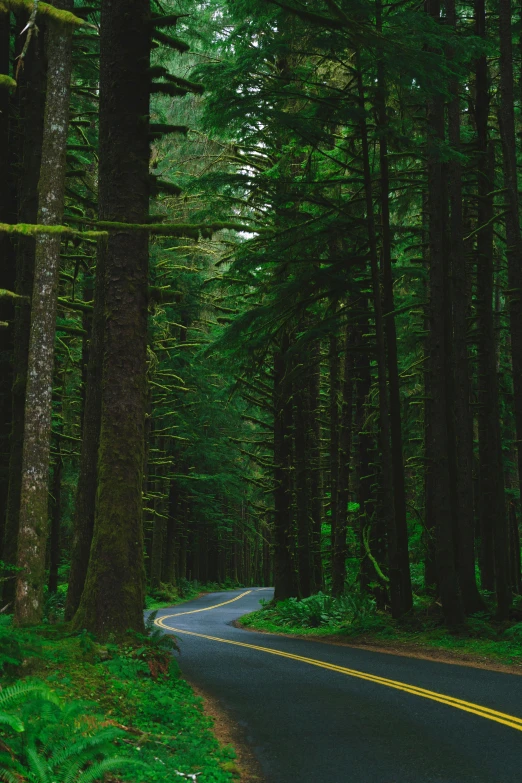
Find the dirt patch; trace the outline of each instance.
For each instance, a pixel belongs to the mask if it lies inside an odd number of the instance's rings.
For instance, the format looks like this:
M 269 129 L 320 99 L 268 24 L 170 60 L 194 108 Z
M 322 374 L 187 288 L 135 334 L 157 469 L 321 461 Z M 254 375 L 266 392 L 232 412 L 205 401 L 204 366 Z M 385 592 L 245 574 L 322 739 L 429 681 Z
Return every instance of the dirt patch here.
M 240 727 L 235 723 L 221 706 L 219 701 L 210 696 L 193 683 L 189 681 L 193 690 L 203 701 L 203 712 L 213 720 L 213 731 L 221 745 L 232 745 L 236 753 L 235 764 L 238 770 L 240 783 L 264 783 L 264 778 L 259 764 L 248 744 L 244 740 Z
M 289 634 L 267 631 L 258 631 L 253 628 L 244 626 L 238 621 L 233 622 L 236 627 L 255 633 L 269 633 L 276 636 L 337 645 L 350 648 L 365 649 L 376 652 L 439 662 L 501 672 L 511 674 L 522 675 L 522 664 L 505 664 L 479 654 L 450 651 L 411 642 L 400 642 L 396 640 L 385 641 L 364 637 L 348 641 L 342 637 L 334 635 L 317 637 L 307 635 Z

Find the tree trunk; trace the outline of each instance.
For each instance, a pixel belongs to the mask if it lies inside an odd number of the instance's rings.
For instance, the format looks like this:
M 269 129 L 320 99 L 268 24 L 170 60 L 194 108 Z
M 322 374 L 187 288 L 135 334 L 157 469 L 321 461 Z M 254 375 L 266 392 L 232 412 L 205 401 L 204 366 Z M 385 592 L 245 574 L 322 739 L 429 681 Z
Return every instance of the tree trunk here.
M 366 538 L 373 556 L 380 566 L 386 561 L 386 532 L 383 519 L 376 511 L 375 489 L 378 481 L 375 468 L 376 459 L 373 433 L 370 430 L 368 421 L 371 411 L 369 400 L 371 385 L 371 376 L 370 357 L 367 341 L 363 336 L 368 334 L 369 329 L 368 318 L 368 304 L 362 297 L 358 304 L 361 310 L 361 316 L 357 325 L 354 343 L 356 360 L 355 371 L 356 384 L 355 423 L 355 431 L 357 438 L 356 451 L 356 499 L 360 506 L 358 522 L 359 526 L 360 566 L 359 582 L 362 590 L 374 594 L 379 609 L 383 609 L 387 601 L 387 588 L 378 575 L 369 557 L 364 543 Z
M 302 598 L 310 596 L 312 587 L 311 582 L 312 571 L 311 552 L 311 516 L 309 510 L 309 498 L 308 479 L 310 466 L 307 459 L 306 428 L 309 418 L 307 409 L 309 400 L 303 371 L 308 371 L 297 358 L 293 375 L 294 425 L 295 478 L 297 537 L 297 552 L 299 593 Z
M 71 555 L 71 562 L 64 618 L 68 621 L 72 619 L 79 606 L 84 587 L 89 561 L 94 525 L 97 479 L 97 466 L 101 419 L 101 404 L 105 284 L 104 275 L 106 247 L 101 241 L 98 247 L 94 297 L 94 306 L 90 338 L 83 419 L 79 474 L 73 522 L 73 537 Z
M 310 366 L 307 385 L 308 399 L 307 411 L 309 418 L 307 429 L 307 454 L 310 465 L 309 472 L 310 477 L 309 484 L 311 521 L 312 529 L 312 565 L 313 569 L 312 586 L 312 592 L 317 592 L 323 588 L 323 575 L 321 549 L 321 527 L 323 516 L 323 490 L 321 456 L 320 394 L 320 342 L 316 339 L 310 348 Z
M 288 376 L 289 366 L 288 352 L 289 342 L 288 334 L 281 336 L 281 344 L 276 350 L 274 356 L 274 389 L 273 394 L 274 416 L 274 587 L 274 600 L 277 601 L 298 595 L 297 583 L 291 550 L 292 520 L 290 475 L 292 440 L 292 407 L 289 380 Z
M 3 300 L 1 320 L 7 324 L 0 327 L 0 561 L 3 556 L 3 550 L 9 478 L 9 436 L 12 415 L 11 392 L 14 372 L 13 351 L 14 302 Z M 0 92 L 0 223 L 16 223 L 17 217 L 15 178 L 20 164 L 16 139 L 16 135 L 13 131 L 13 104 L 16 100 L 7 88 L 2 88 Z M 15 248 L 13 238 L 6 233 L 0 233 L 0 289 L 15 290 L 16 279 Z M 10 15 L 8 11 L 0 10 L 0 74 L 10 75 Z
M 353 327 L 346 327 L 341 405 L 339 447 L 339 481 L 337 523 L 333 542 L 332 561 L 332 595 L 337 596 L 342 595 L 345 589 L 347 546 L 346 542 L 348 521 L 348 505 L 350 493 L 350 467 L 353 421 L 354 356 L 353 333 Z
M 372 184 L 367 127 L 365 117 L 365 98 L 361 68 L 358 65 L 357 72 L 359 103 L 361 112 L 360 127 L 366 208 L 366 217 L 370 263 L 370 270 L 375 322 L 377 371 L 379 398 L 379 425 L 378 438 L 381 466 L 381 512 L 384 518 L 387 536 L 389 581 L 392 615 L 396 618 L 403 614 L 403 605 L 401 571 L 398 549 L 397 528 L 395 516 L 389 405 L 386 371 L 386 350 L 379 273 L 372 189 Z
M 463 621 L 463 612 L 455 564 L 454 538 L 450 483 L 447 383 L 447 322 L 448 268 L 446 252 L 447 196 L 444 169 L 438 150 L 438 144 L 444 140 L 444 98 L 440 95 L 435 95 L 430 99 L 428 111 L 428 188 L 429 244 L 429 284 L 430 288 L 429 311 L 429 374 L 430 399 L 426 409 L 426 417 L 430 418 L 428 431 L 430 439 L 427 445 L 428 466 L 433 484 L 432 502 L 433 520 L 436 538 L 436 555 L 439 591 L 446 623 L 451 627 L 459 626 Z M 440 19 L 440 0 L 428 0 L 428 11 L 436 21 Z
M 164 543 L 166 528 L 166 517 L 163 497 L 162 492 L 162 476 L 164 472 L 164 466 L 159 464 L 154 466 L 154 470 L 156 478 L 154 480 L 153 521 L 151 556 L 150 583 L 151 587 L 156 589 L 160 587 L 161 580 L 164 549 Z M 156 440 L 158 458 L 157 462 L 165 452 L 165 440 L 160 437 Z
M 505 516 L 504 487 L 498 382 L 496 362 L 496 341 L 493 308 L 493 285 L 494 281 L 493 248 L 494 229 L 492 221 L 494 208 L 492 192 L 494 188 L 494 149 L 488 138 L 488 120 L 490 101 L 486 55 L 478 60 L 476 67 L 476 92 L 475 115 L 477 131 L 477 184 L 478 206 L 477 223 L 481 229 L 477 236 L 477 286 L 476 299 L 477 321 L 479 451 L 480 482 L 479 486 L 480 508 L 481 556 L 480 560 L 482 589 L 493 591 L 495 584 L 494 533 L 497 517 Z M 477 36 L 485 37 L 486 31 L 485 0 L 475 0 L 475 23 Z
M 51 523 L 49 541 L 49 569 L 48 590 L 49 594 L 53 594 L 57 592 L 58 586 L 58 571 L 60 556 L 60 534 L 61 512 L 61 492 L 63 461 L 60 449 L 60 441 L 58 437 L 57 440 L 58 451 L 53 468 L 51 510 L 50 517 Z
M 147 300 L 148 275 L 148 233 L 122 228 L 110 232 L 107 246 L 105 280 L 105 316 L 101 423 L 95 520 L 89 565 L 80 606 L 74 620 L 75 627 L 88 629 L 103 639 L 112 634 L 121 638 L 128 629 L 143 630 L 144 579 L 142 513 L 142 488 L 146 399 Z M 148 137 L 150 33 L 148 0 L 108 0 L 102 6 L 100 46 L 100 132 L 99 213 L 102 220 L 141 224 L 147 222 L 149 196 L 148 181 L 149 148 Z
M 173 480 L 171 480 L 169 488 L 168 509 L 166 544 L 166 555 L 164 580 L 167 584 L 176 585 L 177 567 L 177 524 L 178 504 L 177 489 Z
M 510 0 L 499 0 L 499 21 L 500 61 L 499 65 L 500 89 L 499 123 L 502 142 L 504 183 L 507 205 L 505 221 L 506 233 L 506 251 L 508 262 L 508 275 L 511 351 L 519 477 L 519 483 L 522 490 L 522 237 L 520 229 L 514 105 L 512 42 L 512 20 Z M 507 619 L 512 598 L 509 583 L 509 534 L 506 513 L 496 520 L 494 532 L 495 576 L 497 599 L 497 610 L 499 619 Z
M 452 380 L 453 405 L 449 406 L 448 413 L 451 419 L 453 435 L 453 462 L 454 494 L 453 523 L 456 536 L 456 563 L 464 611 L 468 614 L 483 610 L 484 604 L 477 588 L 475 573 L 474 521 L 472 465 L 473 449 L 473 423 L 470 405 L 470 372 L 467 342 L 469 306 L 466 251 L 463 239 L 462 174 L 460 160 L 453 160 L 449 168 L 450 239 L 449 266 L 450 277 L 448 309 L 452 327 L 450 333 L 451 361 L 448 365 L 447 377 Z M 458 81 L 454 80 L 451 85 L 452 95 L 448 110 L 448 137 L 453 150 L 460 155 L 460 102 Z M 451 0 L 446 7 L 450 24 L 456 29 L 456 15 L 455 0 Z
M 339 442 L 340 414 L 339 406 L 340 400 L 340 387 L 341 383 L 340 372 L 340 351 L 339 340 L 337 334 L 331 334 L 329 342 L 329 420 L 330 428 L 329 451 L 330 481 L 330 515 L 329 519 L 331 528 L 330 549 L 330 584 L 333 585 L 333 566 L 336 536 L 340 539 L 338 532 L 339 471 L 340 465 Z
M 25 409 L 17 566 L 21 569 L 17 578 L 14 611 L 15 623 L 20 626 L 38 622 L 42 619 L 47 523 L 52 389 L 57 298 L 61 240 L 60 235 L 38 234 L 36 244 Z M 47 47 L 48 70 L 41 167 L 38 188 L 38 222 L 44 225 L 56 225 L 62 223 L 65 188 L 66 150 L 69 116 L 69 103 L 72 62 L 72 26 L 49 21 Z M 67 9 L 69 4 L 61 6 Z
M 27 298 L 18 300 L 15 309 L 13 331 L 13 353 L 12 358 L 14 373 L 11 400 L 11 429 L 9 445 L 9 483 L 5 527 L 3 557 L 5 563 L 16 565 L 19 523 L 25 398 L 29 338 L 31 317 L 30 298 L 33 286 L 35 243 L 34 238 L 20 236 L 17 242 L 17 258 L 16 293 Z M 39 23 L 40 31 L 39 36 L 33 38 L 25 60 L 25 66 L 19 77 L 18 86 L 19 129 L 22 134 L 18 183 L 18 218 L 20 222 L 32 224 L 36 223 L 38 215 L 38 181 L 41 164 L 47 63 L 43 53 L 46 34 L 45 24 Z M 4 603 L 10 604 L 14 601 L 15 589 L 15 579 L 4 582 L 2 598 Z
M 382 241 L 382 303 L 386 348 L 389 394 L 390 429 L 396 537 L 398 577 L 400 585 L 400 614 L 405 613 L 412 609 L 413 603 L 409 559 L 408 536 L 401 414 L 401 407 L 394 297 L 393 288 L 392 259 L 392 238 L 390 226 L 390 216 L 389 195 L 390 187 L 387 130 L 389 125 L 386 106 L 387 96 L 384 62 L 380 57 L 377 65 L 378 87 L 377 100 L 380 130 L 379 141 L 381 225 Z M 382 5 L 380 0 L 377 4 L 377 29 L 382 31 Z

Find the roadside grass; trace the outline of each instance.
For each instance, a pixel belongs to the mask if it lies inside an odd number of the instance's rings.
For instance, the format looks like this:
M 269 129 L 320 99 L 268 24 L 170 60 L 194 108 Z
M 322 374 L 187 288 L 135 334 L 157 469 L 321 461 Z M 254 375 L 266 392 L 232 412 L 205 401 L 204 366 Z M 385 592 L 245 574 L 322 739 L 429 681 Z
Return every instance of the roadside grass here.
M 184 579 L 176 586 L 161 584 L 159 589 L 154 590 L 150 590 L 146 597 L 146 610 L 154 610 L 176 605 L 195 598 L 203 594 L 212 592 L 231 591 L 244 587 L 245 585 L 228 580 L 223 583 L 214 582 L 200 583 L 197 580 L 191 581 Z
M 71 635 L 65 625 L 49 625 L 22 631 L 13 628 L 8 617 L 0 617 L 0 779 L 8 783 L 40 780 L 41 774 L 35 776 L 38 765 L 46 769 L 46 778 L 57 783 L 105 779 L 103 771 L 110 772 L 110 782 L 133 781 L 137 783 L 171 783 L 175 780 L 195 780 L 199 783 L 231 783 L 239 779 L 232 747 L 221 747 L 212 732 L 212 720 L 204 715 L 201 700 L 180 676 L 178 665 L 168 648 L 173 639 L 152 631 L 150 637 L 134 635 L 124 644 L 97 644 L 88 633 Z M 77 745 L 80 765 L 77 777 L 65 771 L 64 753 L 70 743 Z M 40 691 L 23 695 L 26 689 L 40 686 Z M 99 776 L 94 776 L 97 764 L 101 764 Z M 2 695 L 7 701 L 7 707 L 2 707 Z
M 376 610 L 373 601 L 357 594 L 336 599 L 320 594 L 303 600 L 291 599 L 275 604 L 267 603 L 260 610 L 241 617 L 239 625 L 258 631 L 301 636 L 357 645 L 369 645 L 384 648 L 392 648 L 400 653 L 400 649 L 422 653 L 436 652 L 482 664 L 493 663 L 522 667 L 522 624 L 517 617 L 521 607 L 515 607 L 513 621 L 500 623 L 489 612 L 482 612 L 468 618 L 466 625 L 459 633 L 451 633 L 443 624 L 439 605 L 427 597 L 417 597 L 415 609 L 400 621 L 394 621 L 387 613 Z

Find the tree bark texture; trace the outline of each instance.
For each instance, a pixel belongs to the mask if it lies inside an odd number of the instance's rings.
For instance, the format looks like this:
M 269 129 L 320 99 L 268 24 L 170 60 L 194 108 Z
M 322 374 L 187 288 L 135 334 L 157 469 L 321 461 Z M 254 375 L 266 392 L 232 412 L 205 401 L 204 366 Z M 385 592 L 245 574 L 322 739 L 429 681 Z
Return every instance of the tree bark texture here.
M 357 80 L 361 115 L 360 126 L 366 208 L 366 217 L 370 263 L 370 267 L 376 337 L 377 374 L 379 395 L 379 421 L 378 440 L 381 457 L 381 512 L 385 520 L 387 536 L 387 545 L 390 597 L 392 613 L 393 617 L 400 617 L 403 612 L 401 569 L 398 547 L 397 526 L 395 514 L 389 402 L 386 372 L 386 347 L 376 239 L 376 229 L 374 212 L 368 135 L 365 114 L 365 97 L 362 74 L 358 66 Z
M 308 488 L 310 464 L 307 459 L 307 436 L 306 429 L 308 421 L 308 405 L 309 399 L 304 374 L 308 370 L 300 360 L 306 357 L 301 356 L 296 359 L 292 380 L 294 408 L 294 438 L 295 460 L 295 486 L 298 560 L 299 592 L 302 598 L 307 597 L 312 593 L 311 516 L 309 506 L 310 493 Z
M 19 523 L 26 380 L 31 313 L 30 300 L 33 286 L 35 243 L 35 238 L 21 236 L 17 242 L 16 275 L 16 293 L 25 298 L 16 300 L 13 328 L 13 372 L 11 398 L 11 428 L 9 442 L 9 473 L 3 556 L 5 563 L 16 565 Z M 45 105 L 46 65 L 44 46 L 46 35 L 45 24 L 40 24 L 40 34 L 33 38 L 25 60 L 25 66 L 19 76 L 17 92 L 19 117 L 18 128 L 22 136 L 20 143 L 20 164 L 17 195 L 19 222 L 35 224 L 38 217 L 38 181 L 41 164 L 43 131 Z M 2 597 L 3 603 L 10 604 L 14 601 L 15 589 L 15 579 L 4 582 Z
M 444 166 L 440 159 L 438 144 L 444 140 L 444 101 L 442 95 L 435 95 L 430 100 L 428 110 L 428 184 L 427 207 L 429 219 L 429 375 L 430 398 L 426 406 L 426 417 L 430 418 L 428 429 L 429 439 L 427 443 L 428 468 L 433 488 L 430 499 L 432 503 L 433 522 L 436 538 L 436 556 L 439 590 L 444 615 L 448 626 L 459 626 L 464 620 L 455 562 L 454 538 L 450 482 L 447 382 L 447 326 L 448 268 L 446 252 L 447 200 L 447 191 Z M 434 19 L 439 20 L 440 5 L 439 0 L 429 0 L 428 10 Z
M 292 538 L 292 498 L 290 476 L 292 441 L 292 408 L 288 350 L 289 346 L 288 334 L 282 334 L 281 343 L 274 355 L 274 390 L 273 394 L 274 410 L 274 582 L 274 600 L 281 600 L 298 595 L 297 583 L 291 548 Z
M 468 321 L 470 310 L 466 249 L 463 239 L 462 168 L 459 160 L 453 160 L 449 166 L 448 181 L 450 214 L 449 237 L 449 316 L 452 328 L 450 332 L 451 362 L 446 376 L 452 380 L 453 403 L 448 411 L 452 420 L 454 480 L 455 485 L 453 511 L 453 522 L 456 535 L 456 559 L 458 576 L 464 610 L 468 614 L 483 610 L 484 604 L 478 591 L 475 573 L 475 554 L 472 462 L 473 454 L 473 422 L 470 404 L 470 364 L 467 345 Z M 461 153 L 460 128 L 460 100 L 458 84 L 455 80 L 451 85 L 451 98 L 448 109 L 448 138 L 452 148 L 456 153 Z M 456 9 L 454 0 L 450 0 L 447 7 L 450 25 L 456 28 Z M 453 51 L 448 54 L 453 58 Z
M 332 563 L 332 595 L 337 596 L 342 595 L 345 587 L 346 573 L 348 510 L 348 505 L 350 494 L 350 464 L 353 426 L 354 352 L 354 328 L 350 326 L 345 329 L 343 379 L 341 389 L 340 430 L 339 441 L 339 479 L 337 523 L 333 540 Z
M 89 561 L 94 525 L 97 479 L 97 467 L 101 420 L 102 375 L 105 289 L 105 243 L 99 242 L 97 256 L 93 312 L 89 347 L 82 429 L 82 440 L 80 454 L 80 466 L 73 522 L 73 534 L 71 554 L 71 562 L 64 618 L 68 621 L 72 619 L 79 606 L 84 587 Z
M 308 395 L 307 413 L 309 417 L 307 429 L 307 452 L 309 464 L 309 488 L 310 498 L 309 505 L 311 516 L 312 534 L 312 565 L 313 569 L 312 582 L 312 592 L 317 592 L 323 588 L 323 574 L 321 550 L 321 527 L 323 515 L 323 490 L 321 456 L 320 392 L 320 375 L 321 371 L 320 342 L 316 339 L 311 346 L 307 389 Z
M 520 228 L 514 105 L 513 58 L 512 45 L 512 17 L 510 0 L 499 0 L 499 16 L 500 60 L 499 64 L 500 90 L 499 121 L 503 153 L 503 168 L 507 207 L 505 220 L 508 269 L 509 303 L 512 370 L 514 393 L 514 406 L 518 455 L 519 483 L 522 488 L 522 465 L 522 236 Z M 497 598 L 497 611 L 500 619 L 507 619 L 512 598 L 509 582 L 509 534 L 506 513 L 496 521 L 494 533 L 495 579 Z
M 2 559 L 8 491 L 9 465 L 9 435 L 11 424 L 11 392 L 14 370 L 12 361 L 13 343 L 14 302 L 4 299 L 1 303 L 0 321 L 5 322 L 7 326 L 0 326 L 0 559 Z M 5 88 L 0 90 L 0 222 L 15 224 L 17 217 L 15 178 L 16 165 L 20 163 L 18 159 L 13 108 L 17 101 L 13 93 Z M 0 287 L 14 292 L 16 281 L 15 248 L 13 238 L 3 232 L 0 236 Z M 0 74 L 10 75 L 10 13 L 0 10 Z
M 329 345 L 329 415 L 330 429 L 329 452 L 330 484 L 330 522 L 331 532 L 330 543 L 332 571 L 330 575 L 330 581 L 333 582 L 333 558 L 335 547 L 339 518 L 339 471 L 340 465 L 339 444 L 340 410 L 341 367 L 340 356 L 340 346 L 338 337 L 335 333 L 330 336 Z
M 49 514 L 50 522 L 49 549 L 49 567 L 48 590 L 49 594 L 53 594 L 57 592 L 58 586 L 58 572 L 60 557 L 60 547 L 61 513 L 62 506 L 61 499 L 63 461 L 58 439 L 57 437 L 58 449 L 53 468 L 53 474 L 51 487 L 50 510 Z
M 104 639 L 111 634 L 121 638 L 128 629 L 143 630 L 144 579 L 142 513 L 142 490 L 146 401 L 147 292 L 148 280 L 148 236 L 146 232 L 120 228 L 110 233 L 106 253 L 105 284 L 105 319 L 102 382 L 101 423 L 94 532 L 88 569 L 82 599 L 74 620 L 75 627 L 86 628 Z M 99 215 L 102 220 L 140 224 L 147 221 L 149 196 L 149 145 L 148 140 L 150 36 L 148 0 L 107 0 L 102 4 L 100 46 Z
M 409 560 L 405 478 L 402 434 L 401 407 L 394 297 L 392 263 L 392 235 L 390 225 L 390 214 L 389 195 L 390 187 L 387 130 L 389 124 L 386 104 L 387 94 L 385 69 L 383 59 L 379 58 L 377 69 L 377 104 L 380 130 L 379 143 L 382 262 L 382 301 L 387 363 L 389 394 L 390 429 L 397 555 L 397 565 L 399 569 L 400 595 L 400 614 L 408 612 L 413 607 L 413 599 Z M 382 30 L 382 9 L 380 1 L 377 6 L 377 28 Z
M 492 221 L 494 208 L 492 192 L 494 188 L 494 149 L 488 138 L 488 120 L 490 101 L 487 60 L 484 54 L 476 63 L 476 88 L 475 117 L 477 132 L 477 184 L 478 206 L 477 222 L 480 229 L 477 238 L 477 291 L 476 295 L 478 374 L 479 469 L 480 475 L 479 491 L 480 503 L 479 508 L 481 551 L 480 559 L 482 588 L 493 592 L 495 585 L 494 533 L 497 517 L 505 517 L 504 480 L 500 426 L 500 418 L 495 329 L 493 309 L 494 279 L 493 247 L 494 229 Z M 475 0 L 475 30 L 477 35 L 484 38 L 486 34 L 486 13 L 485 0 Z
M 14 610 L 15 624 L 22 625 L 40 622 L 42 617 L 46 543 L 48 522 L 48 491 L 54 349 L 61 238 L 60 234 L 39 234 L 36 239 L 35 259 L 25 407 L 17 565 L 21 569 L 17 578 Z M 66 151 L 69 116 L 69 104 L 72 61 L 72 26 L 49 21 L 47 47 L 48 69 L 41 166 L 38 187 L 38 222 L 44 225 L 56 225 L 62 223 L 65 188 Z

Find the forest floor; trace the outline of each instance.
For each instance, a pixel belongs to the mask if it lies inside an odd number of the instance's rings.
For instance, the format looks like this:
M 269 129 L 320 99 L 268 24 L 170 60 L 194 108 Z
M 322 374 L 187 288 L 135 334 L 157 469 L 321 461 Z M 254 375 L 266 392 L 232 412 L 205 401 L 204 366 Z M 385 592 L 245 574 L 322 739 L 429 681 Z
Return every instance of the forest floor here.
M 0 617 L 0 690 L 16 685 L 40 683 L 58 696 L 65 710 L 77 707 L 82 717 L 88 716 L 89 731 L 112 727 L 120 729 L 122 738 L 115 740 L 114 755 L 130 757 L 129 779 L 124 773 L 110 776 L 112 780 L 135 780 L 132 764 L 146 763 L 148 770 L 146 779 L 158 783 L 171 783 L 175 780 L 196 780 L 200 783 L 231 783 L 240 777 L 234 749 L 228 743 L 227 732 L 215 731 L 212 711 L 180 675 L 177 662 L 161 640 L 166 638 L 159 634 L 133 639 L 124 644 L 96 644 L 88 634 L 71 634 L 65 625 L 45 625 L 30 631 L 15 631 L 10 625 L 9 618 Z M 53 718 L 36 703 L 28 719 L 33 730 L 47 736 L 52 729 L 45 723 Z M 20 735 L 6 736 L 2 733 L 2 741 L 23 764 L 23 744 L 19 747 Z M 55 720 L 56 744 L 66 741 L 71 726 L 60 728 L 61 719 Z M 23 711 L 23 702 L 15 713 L 24 720 Z
M 284 623 L 276 608 L 269 606 L 242 617 L 236 624 L 244 629 L 348 646 L 365 648 L 374 651 L 463 665 L 518 674 L 522 674 L 522 623 L 500 624 L 483 617 L 473 618 L 469 621 L 467 630 L 460 634 L 454 634 L 438 624 L 430 628 L 423 627 L 423 618 L 419 617 L 403 626 L 387 617 L 379 617 L 379 613 L 364 623 L 328 622 L 316 628 Z M 412 624 L 419 627 L 411 629 Z

